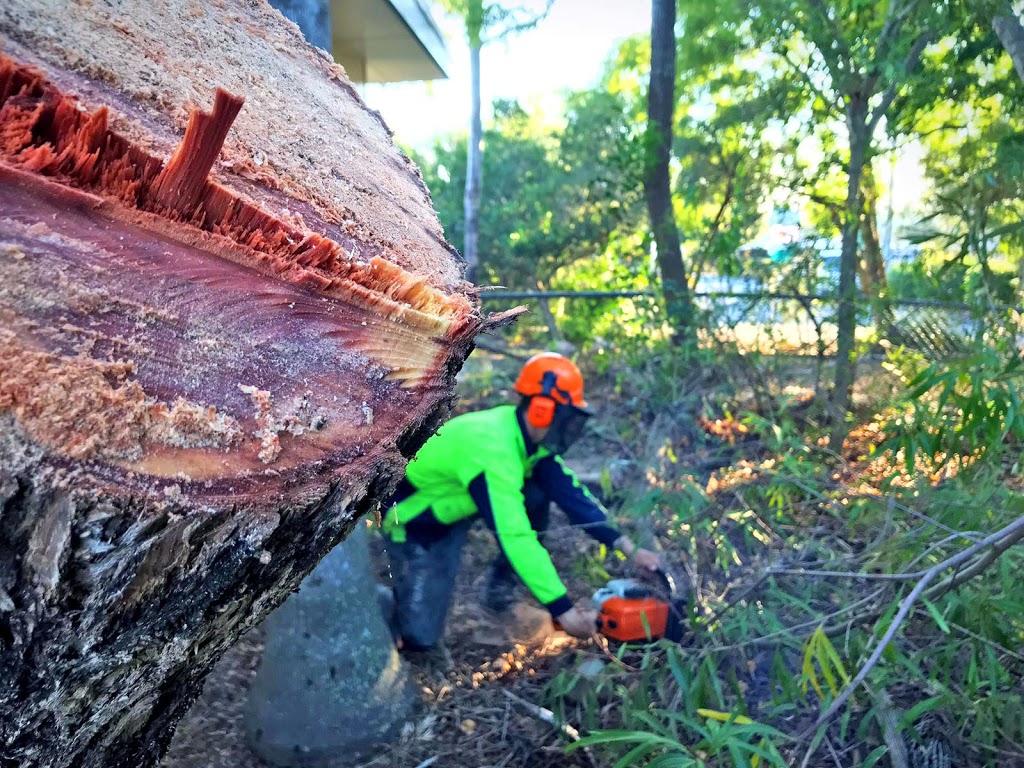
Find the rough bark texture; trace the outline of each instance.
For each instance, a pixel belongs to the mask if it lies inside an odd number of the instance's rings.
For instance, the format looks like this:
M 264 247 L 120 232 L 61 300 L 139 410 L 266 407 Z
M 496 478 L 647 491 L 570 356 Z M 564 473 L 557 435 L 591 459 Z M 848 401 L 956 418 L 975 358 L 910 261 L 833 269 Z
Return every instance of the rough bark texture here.
M 878 331 L 883 337 L 888 338 L 892 335 L 894 319 L 891 305 L 889 300 L 885 259 L 878 227 L 878 185 L 872 161 L 867 161 L 864 166 L 862 177 L 862 197 L 864 206 L 860 230 L 863 247 L 858 267 L 862 290 L 870 302 Z
M 675 103 L 674 95 L 676 51 L 675 36 L 676 0 L 652 0 L 651 65 L 648 106 L 647 152 L 645 189 L 666 306 L 666 312 L 677 342 L 689 340 L 693 335 L 693 307 L 672 206 L 669 166 L 674 129 L 673 118 Z
M 878 217 L 878 188 L 872 162 L 868 161 L 864 165 L 861 184 L 863 205 L 860 232 L 863 243 L 861 258 L 858 262 L 858 272 L 864 294 L 873 300 L 878 298 L 885 293 L 887 285 L 884 257 L 877 225 Z
M 298 29 L 262 2 L 72 3 L 8 0 L 0 6 L 0 378 L 0 766 L 152 766 L 213 662 L 244 630 L 259 622 L 392 486 L 405 460 L 447 415 L 454 376 L 482 323 L 416 169 L 395 149 L 378 115 L 364 107 L 339 67 L 303 41 Z

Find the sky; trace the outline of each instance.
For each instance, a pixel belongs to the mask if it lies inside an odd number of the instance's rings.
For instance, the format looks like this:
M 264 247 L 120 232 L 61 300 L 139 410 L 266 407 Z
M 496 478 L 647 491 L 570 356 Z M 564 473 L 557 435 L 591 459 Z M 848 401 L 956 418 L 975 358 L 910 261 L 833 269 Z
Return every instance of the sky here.
M 481 56 L 481 88 L 484 119 L 486 123 L 490 103 L 499 98 L 518 99 L 527 109 L 536 108 L 551 116 L 561 114 L 561 93 L 586 88 L 595 84 L 602 74 L 605 62 L 619 42 L 635 34 L 650 34 L 650 0 L 555 0 L 549 14 L 533 29 L 509 39 L 484 45 Z M 365 86 L 363 96 L 369 105 L 380 112 L 400 143 L 419 149 L 428 148 L 433 137 L 468 130 L 470 104 L 469 54 L 464 32 L 457 20 L 446 19 L 434 4 L 434 18 L 447 36 L 449 54 L 448 79 L 429 82 Z

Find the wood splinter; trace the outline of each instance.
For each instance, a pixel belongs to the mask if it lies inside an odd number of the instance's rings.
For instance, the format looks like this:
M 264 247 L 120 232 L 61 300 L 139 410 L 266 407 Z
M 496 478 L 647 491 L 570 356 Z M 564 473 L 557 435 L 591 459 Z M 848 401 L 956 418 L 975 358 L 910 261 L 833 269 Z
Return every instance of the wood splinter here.
M 183 139 L 150 188 L 149 196 L 155 202 L 177 211 L 188 217 L 201 200 L 208 184 L 208 177 L 223 145 L 232 124 L 244 104 L 244 99 L 232 95 L 221 88 L 216 88 L 213 110 L 209 113 L 196 110 L 192 112 Z

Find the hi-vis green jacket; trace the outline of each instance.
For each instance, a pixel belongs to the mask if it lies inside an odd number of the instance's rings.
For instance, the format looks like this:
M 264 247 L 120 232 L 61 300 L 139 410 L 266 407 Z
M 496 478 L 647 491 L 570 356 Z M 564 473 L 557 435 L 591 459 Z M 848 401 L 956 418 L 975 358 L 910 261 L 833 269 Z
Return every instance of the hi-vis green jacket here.
M 514 405 L 461 415 L 446 423 L 421 449 L 408 465 L 405 478 L 392 500 L 395 504 L 382 515 L 384 531 L 395 543 L 441 535 L 448 526 L 478 514 L 494 533 L 509 562 L 536 598 L 556 616 L 573 606 L 551 560 L 532 527 L 524 505 L 523 485 L 531 477 L 566 514 L 571 524 L 579 526 L 596 539 L 611 547 L 620 533 L 607 524 L 606 511 L 557 456 L 530 440 Z

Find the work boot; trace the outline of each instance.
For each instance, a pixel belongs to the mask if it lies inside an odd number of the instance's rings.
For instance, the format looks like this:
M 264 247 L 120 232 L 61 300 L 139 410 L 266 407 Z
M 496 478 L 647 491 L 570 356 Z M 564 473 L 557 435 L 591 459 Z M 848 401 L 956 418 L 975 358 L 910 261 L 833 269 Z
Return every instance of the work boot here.
M 492 564 L 487 573 L 481 599 L 481 603 L 486 610 L 495 616 L 499 616 L 508 612 L 516 604 L 518 587 L 517 578 L 510 568 L 501 568 Z
M 404 659 L 426 676 L 439 681 L 444 681 L 449 673 L 455 670 L 455 662 L 447 645 L 443 640 L 439 640 L 435 645 L 429 648 L 414 650 L 404 650 L 402 654 Z

